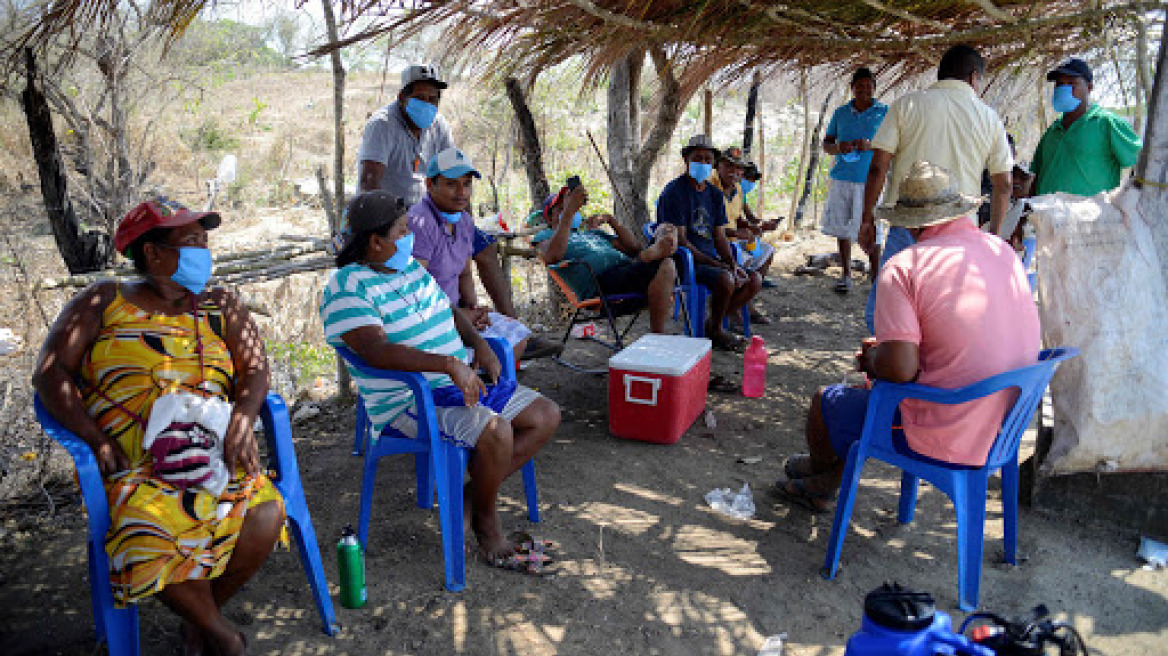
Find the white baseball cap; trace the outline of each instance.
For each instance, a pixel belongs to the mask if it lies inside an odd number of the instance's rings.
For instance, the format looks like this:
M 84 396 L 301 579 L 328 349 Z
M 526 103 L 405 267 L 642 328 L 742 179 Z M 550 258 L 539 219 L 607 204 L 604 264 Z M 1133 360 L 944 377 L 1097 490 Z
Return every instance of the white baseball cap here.
M 434 155 L 428 162 L 426 173 L 426 178 L 432 178 L 440 176 L 450 179 L 459 178 L 469 173 L 477 178 L 481 178 L 480 174 L 475 168 L 469 157 L 458 148 L 449 148 Z
M 401 76 L 401 87 L 402 89 L 416 82 L 428 82 L 436 85 L 439 89 L 443 89 L 447 88 L 448 84 L 440 79 L 436 68 L 430 65 L 422 65 L 417 64 L 409 66 L 402 71 Z

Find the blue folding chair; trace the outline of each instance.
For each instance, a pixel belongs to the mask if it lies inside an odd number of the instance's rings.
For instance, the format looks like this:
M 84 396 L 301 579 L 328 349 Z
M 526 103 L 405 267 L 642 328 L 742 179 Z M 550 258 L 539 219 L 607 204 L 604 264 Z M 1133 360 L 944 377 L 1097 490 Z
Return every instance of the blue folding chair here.
M 110 581 L 108 559 L 104 545 L 111 520 L 102 478 L 95 455 L 87 443 L 65 428 L 48 412 L 38 397 L 34 399 L 35 413 L 45 433 L 64 447 L 72 457 L 77 473 L 88 518 L 88 563 L 93 613 L 98 644 L 105 641 L 109 656 L 138 655 L 139 651 L 137 606 L 132 604 L 124 608 L 115 608 Z M 309 578 L 324 633 L 335 636 L 337 627 L 312 523 L 305 501 L 295 456 L 287 408 L 279 394 L 269 393 L 260 415 L 267 439 L 270 476 L 283 497 L 290 528 L 295 535 L 302 565 Z
M 1027 273 L 1027 278 L 1031 291 L 1037 291 L 1038 277 L 1035 268 L 1034 259 L 1036 248 L 1036 238 L 1032 237 L 1027 237 L 1023 242 L 1024 250 L 1022 259 L 1022 263 Z
M 705 337 L 705 310 L 710 293 L 707 287 L 696 282 L 695 267 L 692 253 L 686 247 L 678 247 L 677 251 L 679 263 L 678 268 L 679 288 L 681 292 L 675 303 L 674 318 L 676 319 L 684 303 L 692 329 L 690 337 Z M 744 337 L 751 337 L 749 304 L 745 304 L 741 309 Z M 651 243 L 657 227 L 657 222 L 647 222 L 642 228 L 645 238 Z M 739 258 L 740 247 L 732 242 L 731 246 L 736 260 Z M 723 320 L 723 327 L 728 326 L 728 320 Z
M 874 458 L 903 469 L 898 519 L 901 524 L 911 523 L 914 516 L 919 478 L 923 478 L 950 497 L 956 509 L 959 570 L 959 604 L 964 611 L 973 611 L 978 603 L 988 478 L 1001 469 L 1005 560 L 1013 565 L 1016 556 L 1019 479 L 1018 453 L 1020 440 L 1043 396 L 1045 390 L 1059 363 L 1080 353 L 1075 347 L 1042 351 L 1037 364 L 1001 374 L 956 390 L 947 390 L 916 384 L 898 384 L 876 381 L 869 399 L 862 438 L 851 447 L 848 455 L 823 573 L 824 578 L 831 579 L 836 573 L 864 463 L 867 458 Z M 1008 414 L 983 466 L 948 465 L 925 457 L 901 453 L 894 445 L 892 426 L 899 402 L 909 398 L 950 405 L 959 404 L 1011 388 L 1019 389 L 1018 398 Z
M 407 385 L 414 396 L 415 407 L 408 411 L 417 422 L 417 437 L 410 437 L 387 425 L 376 439 L 363 400 L 358 397 L 354 452 L 361 451 L 364 457 L 358 538 L 364 549 L 368 549 L 367 537 L 378 461 L 383 456 L 413 453 L 415 458 L 415 472 L 418 507 L 430 509 L 437 495 L 439 505 L 446 589 L 454 593 L 465 589 L 465 564 L 463 522 L 463 485 L 470 449 L 457 446 L 443 438 L 437 425 L 430 385 L 422 374 L 373 368 L 347 347 L 334 347 L 342 358 L 352 367 L 367 376 L 397 381 Z M 529 520 L 534 523 L 540 522 L 534 459 L 523 465 L 522 472 Z M 489 337 L 488 342 L 500 361 L 503 378 L 515 378 L 515 368 L 511 350 L 504 340 Z

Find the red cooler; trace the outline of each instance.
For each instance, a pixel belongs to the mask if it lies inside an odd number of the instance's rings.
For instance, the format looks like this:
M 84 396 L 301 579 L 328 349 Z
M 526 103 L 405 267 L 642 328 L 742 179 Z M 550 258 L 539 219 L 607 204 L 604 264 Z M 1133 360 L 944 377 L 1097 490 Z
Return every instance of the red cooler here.
M 619 437 L 663 444 L 674 444 L 702 412 L 705 406 L 711 363 L 711 340 L 667 335 L 650 334 L 642 337 L 609 360 L 609 428 L 611 433 Z

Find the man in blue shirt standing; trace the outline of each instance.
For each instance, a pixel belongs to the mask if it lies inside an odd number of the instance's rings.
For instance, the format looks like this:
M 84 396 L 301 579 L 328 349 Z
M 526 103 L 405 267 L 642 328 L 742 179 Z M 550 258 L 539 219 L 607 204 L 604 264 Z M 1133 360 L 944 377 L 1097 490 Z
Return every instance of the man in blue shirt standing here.
M 711 290 L 710 308 L 704 332 L 716 349 L 735 350 L 742 348 L 743 339 L 722 329 L 723 320 L 729 313 L 738 311 L 757 294 L 761 287 L 761 276 L 756 272 L 747 272 L 737 265 L 725 228 L 728 222 L 722 193 L 707 181 L 719 156 L 719 152 L 706 135 L 698 135 L 691 138 L 681 152 L 687 171 L 666 185 L 657 202 L 657 222 L 675 224 L 678 229 L 678 245 L 689 249 L 694 259 L 696 281 Z
M 843 273 L 833 290 L 844 295 L 851 290 L 851 246 L 858 236 L 862 217 L 865 182 L 872 157 L 871 142 L 886 114 L 888 107 L 874 99 L 874 79 L 869 68 L 858 68 L 852 76 L 851 85 L 853 100 L 836 109 L 828 126 L 824 141 L 824 151 L 836 157 L 830 173 L 831 184 L 822 220 L 821 232 L 837 239 Z M 879 246 L 869 253 L 870 276 L 874 279 L 880 258 Z

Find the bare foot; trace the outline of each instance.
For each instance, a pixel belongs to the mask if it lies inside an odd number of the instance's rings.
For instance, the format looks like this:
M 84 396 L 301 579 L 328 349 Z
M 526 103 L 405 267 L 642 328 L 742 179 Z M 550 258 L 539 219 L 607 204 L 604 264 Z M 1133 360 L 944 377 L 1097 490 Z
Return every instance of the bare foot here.
M 515 545 L 505 538 L 497 515 L 492 514 L 489 518 L 476 514 L 472 518 L 472 527 L 477 539 L 480 552 L 487 561 L 493 563 L 515 553 Z
M 185 620 L 182 620 L 179 631 L 182 643 L 182 656 L 202 656 L 204 652 L 204 639 L 202 633 L 197 627 Z

